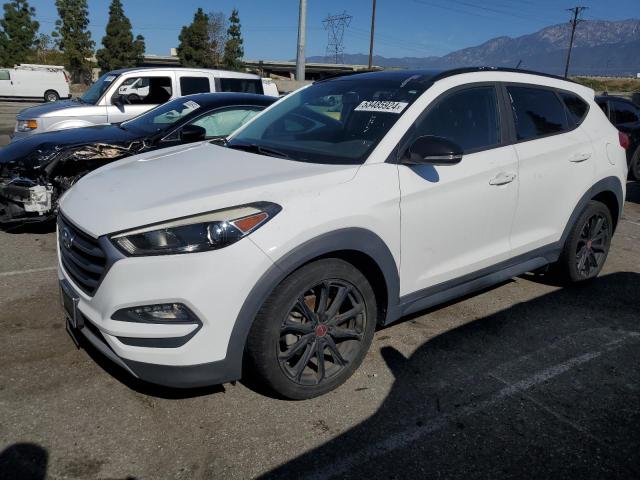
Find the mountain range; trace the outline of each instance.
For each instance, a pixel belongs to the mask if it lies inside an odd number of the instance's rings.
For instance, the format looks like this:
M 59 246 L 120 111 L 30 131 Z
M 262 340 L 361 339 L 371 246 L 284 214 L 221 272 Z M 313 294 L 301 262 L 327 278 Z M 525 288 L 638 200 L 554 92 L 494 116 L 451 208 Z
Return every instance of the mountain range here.
M 485 66 L 516 67 L 520 62 L 520 68 L 556 74 L 563 74 L 571 29 L 569 23 L 550 26 L 534 33 L 514 38 L 506 36 L 496 37 L 479 45 L 455 51 L 443 56 L 393 58 L 374 55 L 374 65 L 385 67 L 443 69 L 471 66 Z M 570 75 L 582 75 L 635 76 L 640 70 L 640 20 L 636 19 L 617 21 L 585 20 L 578 24 L 575 35 L 570 70 Z M 368 64 L 368 54 L 344 54 L 344 63 L 353 64 Z M 316 56 L 307 58 L 307 62 L 326 62 L 325 57 Z

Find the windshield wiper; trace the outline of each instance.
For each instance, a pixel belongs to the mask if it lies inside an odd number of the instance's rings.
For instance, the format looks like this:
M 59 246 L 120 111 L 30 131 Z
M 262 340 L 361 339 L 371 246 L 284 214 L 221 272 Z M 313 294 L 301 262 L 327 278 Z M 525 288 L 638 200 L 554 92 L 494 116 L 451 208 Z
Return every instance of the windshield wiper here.
M 252 152 L 264 155 L 281 158 L 289 159 L 291 157 L 285 153 L 278 150 L 256 144 L 227 144 L 226 146 L 229 148 Z

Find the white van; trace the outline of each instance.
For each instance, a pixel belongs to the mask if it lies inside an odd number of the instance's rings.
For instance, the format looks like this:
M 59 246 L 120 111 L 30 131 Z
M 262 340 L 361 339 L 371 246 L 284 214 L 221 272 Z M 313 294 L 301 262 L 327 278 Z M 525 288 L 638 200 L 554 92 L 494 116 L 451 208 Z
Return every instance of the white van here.
M 0 69 L 0 98 L 33 99 L 43 100 L 49 102 L 54 102 L 62 98 L 70 98 L 69 80 L 62 66 L 22 64 L 13 68 L 8 68 Z
M 112 71 L 104 74 L 80 97 L 67 101 L 37 106 L 25 109 L 18 114 L 13 139 L 18 139 L 36 133 L 108 123 L 119 123 L 139 115 L 156 106 L 178 97 L 199 93 L 222 92 L 254 93 L 277 97 L 279 95 L 275 83 L 270 79 L 261 79 L 258 75 L 246 73 L 220 70 L 176 67 L 139 67 Z

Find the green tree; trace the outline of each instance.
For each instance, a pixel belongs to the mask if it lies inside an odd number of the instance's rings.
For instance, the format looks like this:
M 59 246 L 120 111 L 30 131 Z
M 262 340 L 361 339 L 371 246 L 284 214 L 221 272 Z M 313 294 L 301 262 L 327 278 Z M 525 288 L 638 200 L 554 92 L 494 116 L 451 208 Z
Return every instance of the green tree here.
M 132 32 L 132 26 L 130 20 L 126 17 L 121 0 L 112 0 L 109 10 L 109 19 L 106 28 L 106 34 L 102 40 L 103 48 L 97 51 L 96 56 L 98 64 L 103 72 L 121 68 L 133 67 L 139 65 L 142 61 L 144 54 L 144 38 L 140 35 L 134 40 Z
M 63 51 L 66 66 L 72 76 L 74 82 L 88 83 L 90 76 L 90 64 L 87 59 L 92 56 L 95 44 L 91 38 L 91 34 L 88 28 L 89 21 L 87 0 L 56 0 L 55 4 L 60 18 L 56 22 L 56 30 L 51 34 L 56 40 L 57 47 Z
M 183 26 L 179 38 L 179 45 L 177 51 L 180 61 L 183 66 L 212 68 L 214 65 L 214 60 L 210 54 L 209 29 L 209 17 L 203 12 L 202 8 L 198 8 L 194 16 L 193 22 L 188 26 Z
M 227 40 L 225 44 L 223 62 L 226 68 L 233 70 L 238 70 L 242 68 L 242 59 L 244 55 L 243 42 L 241 31 L 241 27 L 238 10 L 234 8 L 229 19 L 229 27 L 227 31 Z
M 12 67 L 16 64 L 26 62 L 31 55 L 36 42 L 36 37 L 39 27 L 39 23 L 32 18 L 35 16 L 35 9 L 29 5 L 28 0 L 14 0 L 3 4 L 4 15 L 0 22 L 0 64 L 8 67 Z

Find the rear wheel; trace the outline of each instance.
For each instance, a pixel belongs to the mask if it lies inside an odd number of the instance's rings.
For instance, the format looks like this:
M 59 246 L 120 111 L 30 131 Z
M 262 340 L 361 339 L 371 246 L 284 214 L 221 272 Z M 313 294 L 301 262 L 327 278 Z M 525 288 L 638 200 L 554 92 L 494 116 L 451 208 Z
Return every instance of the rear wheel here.
M 361 363 L 371 343 L 377 318 L 376 303 L 373 289 L 361 272 L 347 262 L 337 259 L 323 259 L 304 266 L 285 279 L 276 289 L 262 307 L 253 324 L 247 343 L 247 353 L 250 367 L 259 380 L 278 394 L 291 399 L 302 399 L 311 398 L 329 392 L 347 380 Z
M 559 270 L 563 277 L 572 282 L 578 282 L 588 280 L 597 276 L 600 272 L 606 260 L 609 251 L 613 230 L 611 213 L 605 205 L 596 201 L 590 201 L 574 225 L 567 239 L 562 253 L 558 263 Z
M 59 100 L 59 95 L 56 91 L 52 90 L 49 90 L 45 92 L 44 99 L 46 102 L 55 102 Z

